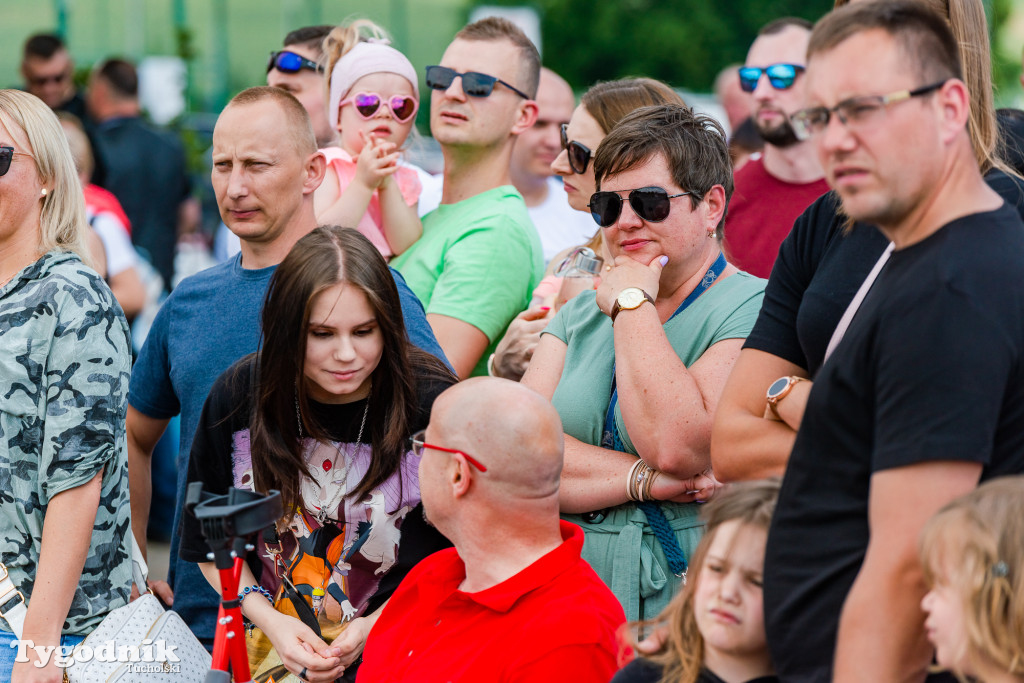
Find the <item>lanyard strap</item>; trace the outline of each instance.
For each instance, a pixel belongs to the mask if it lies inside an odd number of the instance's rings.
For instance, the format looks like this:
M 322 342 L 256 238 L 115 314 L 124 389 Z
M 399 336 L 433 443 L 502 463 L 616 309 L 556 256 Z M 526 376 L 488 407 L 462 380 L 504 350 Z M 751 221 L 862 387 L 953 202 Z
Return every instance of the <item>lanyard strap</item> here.
M 684 575 L 687 567 L 685 557 L 659 504 L 654 502 L 637 502 L 637 507 L 643 511 L 665 555 L 671 571 L 678 576 Z M 728 265 L 723 254 L 719 254 L 698 285 L 681 303 L 669 320 L 680 314 L 716 282 Z M 602 448 L 625 452 L 614 418 L 614 410 L 617 403 L 617 389 L 615 375 L 615 367 L 613 363 L 613 373 L 611 394 L 602 437 Z
M 695 288 L 681 303 L 669 319 L 672 320 L 692 304 L 702 294 L 714 284 L 724 271 L 728 264 L 723 254 L 720 253 L 718 257 Z M 610 401 L 606 416 L 603 443 L 607 440 L 610 445 L 603 446 L 615 450 L 624 451 L 614 421 L 614 409 L 617 403 L 617 388 L 615 376 L 615 364 L 613 363 L 612 380 Z

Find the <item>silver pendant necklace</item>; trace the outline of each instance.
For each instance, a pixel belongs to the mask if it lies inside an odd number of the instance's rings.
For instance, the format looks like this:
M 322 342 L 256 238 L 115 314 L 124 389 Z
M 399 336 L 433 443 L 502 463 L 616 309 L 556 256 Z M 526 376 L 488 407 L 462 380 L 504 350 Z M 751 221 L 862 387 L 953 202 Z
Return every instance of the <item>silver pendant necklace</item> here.
M 315 519 L 323 526 L 327 521 L 331 521 L 330 511 L 336 510 L 346 492 L 346 487 L 349 470 L 351 466 L 362 439 L 369 409 L 369 394 L 366 401 L 357 437 L 351 453 L 342 454 L 341 441 L 337 442 L 335 462 L 325 459 L 321 466 L 325 472 L 329 472 L 335 465 L 338 455 L 342 456 L 345 461 L 345 469 L 341 479 L 345 483 L 336 487 L 336 491 L 329 501 L 325 502 L 322 496 L 318 494 L 319 505 Z M 303 438 L 302 422 L 297 393 L 296 396 L 295 405 L 298 424 L 299 438 Z

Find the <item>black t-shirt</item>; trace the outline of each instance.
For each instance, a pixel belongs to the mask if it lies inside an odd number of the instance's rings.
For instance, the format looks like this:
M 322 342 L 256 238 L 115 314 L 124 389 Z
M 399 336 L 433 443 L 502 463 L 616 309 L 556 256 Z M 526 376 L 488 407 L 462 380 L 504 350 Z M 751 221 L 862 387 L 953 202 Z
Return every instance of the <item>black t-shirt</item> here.
M 660 683 L 663 672 L 662 667 L 648 660 L 641 658 L 636 658 L 614 676 L 611 683 Z M 695 683 L 725 683 L 720 677 L 704 668 L 699 675 Z M 749 681 L 746 683 L 779 683 L 776 676 L 763 676 Z
M 370 423 L 383 418 L 368 413 L 361 440 L 357 441 L 367 404 L 365 400 L 336 405 L 310 403 L 314 419 L 327 430 L 332 442 L 324 444 L 306 438 L 306 457 L 315 480 L 304 478 L 300 490 L 305 514 L 295 516 L 292 525 L 294 536 L 282 534 L 286 558 L 294 549 L 297 538 L 310 536 L 320 528 L 313 505 L 326 502 L 340 534 L 344 563 L 332 577 L 359 614 L 370 613 L 384 603 L 411 568 L 425 556 L 451 545 L 446 538 L 425 522 L 419 497 L 418 459 L 408 452 L 399 471 L 362 500 L 341 497 L 343 490 L 353 490 L 367 470 L 372 455 L 370 447 Z M 188 482 L 201 481 L 206 492 L 223 494 L 232 486 L 252 489 L 251 455 L 249 449 L 249 421 L 252 391 L 250 369 L 255 356 L 247 356 L 220 375 L 207 397 L 191 449 Z M 410 427 L 410 434 L 426 427 L 434 399 L 453 382 L 427 378 L 417 374 L 418 408 Z M 209 550 L 194 516 L 185 513 L 179 551 L 181 559 L 191 562 L 206 562 Z M 246 560 L 261 584 L 273 592 L 278 585 L 261 541 Z
M 921 242 L 893 253 L 830 360 L 822 367 L 814 383 L 784 480 L 767 545 L 764 592 L 767 635 L 779 677 L 794 681 L 830 681 L 831 667 L 840 610 L 863 560 L 869 539 L 868 499 L 873 472 L 936 460 L 982 462 L 982 479 L 1024 471 L 1024 228 L 1017 213 L 1005 204 L 1000 209 L 955 220 Z
M 791 232 L 782 244 L 765 291 L 764 301 L 757 322 L 743 346 L 773 354 L 807 370 L 810 377 L 814 378 L 822 364 L 829 341 L 844 312 L 889 242 L 873 225 L 857 223 L 847 230 L 848 219 L 839 213 L 839 199 L 833 191 L 817 199 L 797 220 Z M 986 177 L 987 183 L 1024 217 L 1024 189 L 1019 180 L 994 169 Z

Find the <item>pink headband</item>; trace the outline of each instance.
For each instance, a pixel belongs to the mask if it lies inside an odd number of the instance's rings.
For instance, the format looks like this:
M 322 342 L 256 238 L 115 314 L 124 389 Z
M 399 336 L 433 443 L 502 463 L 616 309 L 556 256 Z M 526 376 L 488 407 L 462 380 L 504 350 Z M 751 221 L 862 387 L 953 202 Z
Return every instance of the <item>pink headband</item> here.
M 331 76 L 328 115 L 332 128 L 337 129 L 339 118 L 339 104 L 357 80 L 364 76 L 375 73 L 394 73 L 407 79 L 412 86 L 415 97 L 419 100 L 418 87 L 418 79 L 414 68 L 409 60 L 399 51 L 382 42 L 371 39 L 369 42 L 359 42 L 334 65 Z

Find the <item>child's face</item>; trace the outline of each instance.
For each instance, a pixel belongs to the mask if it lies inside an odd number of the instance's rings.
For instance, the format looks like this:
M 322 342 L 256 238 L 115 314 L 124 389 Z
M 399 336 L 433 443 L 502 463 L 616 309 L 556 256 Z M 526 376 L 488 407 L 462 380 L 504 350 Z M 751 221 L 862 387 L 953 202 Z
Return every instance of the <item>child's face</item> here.
M 372 135 L 400 146 L 404 143 L 414 123 L 415 115 L 403 122 L 395 118 L 388 104 L 394 96 L 415 97 L 412 85 L 401 75 L 381 72 L 367 75 L 357 80 L 342 99 L 343 103 L 361 93 L 373 93 L 379 96 L 381 103 L 369 119 L 363 118 L 356 109 L 353 101 L 340 107 L 338 128 L 342 146 L 349 154 L 356 156 L 361 152 L 367 139 Z
M 705 659 L 709 665 L 723 657 L 756 657 L 761 660 L 767 657 L 767 650 L 763 614 L 762 577 L 767 533 L 764 529 L 731 521 L 718 527 L 697 577 L 698 582 L 694 597 L 694 606 L 697 626 L 705 641 Z
M 928 639 L 935 646 L 937 662 L 944 668 L 970 675 L 966 654 L 967 650 L 967 636 L 963 616 L 963 599 L 947 572 L 936 572 L 936 583 L 923 599 L 921 605 L 927 616 L 925 626 Z

